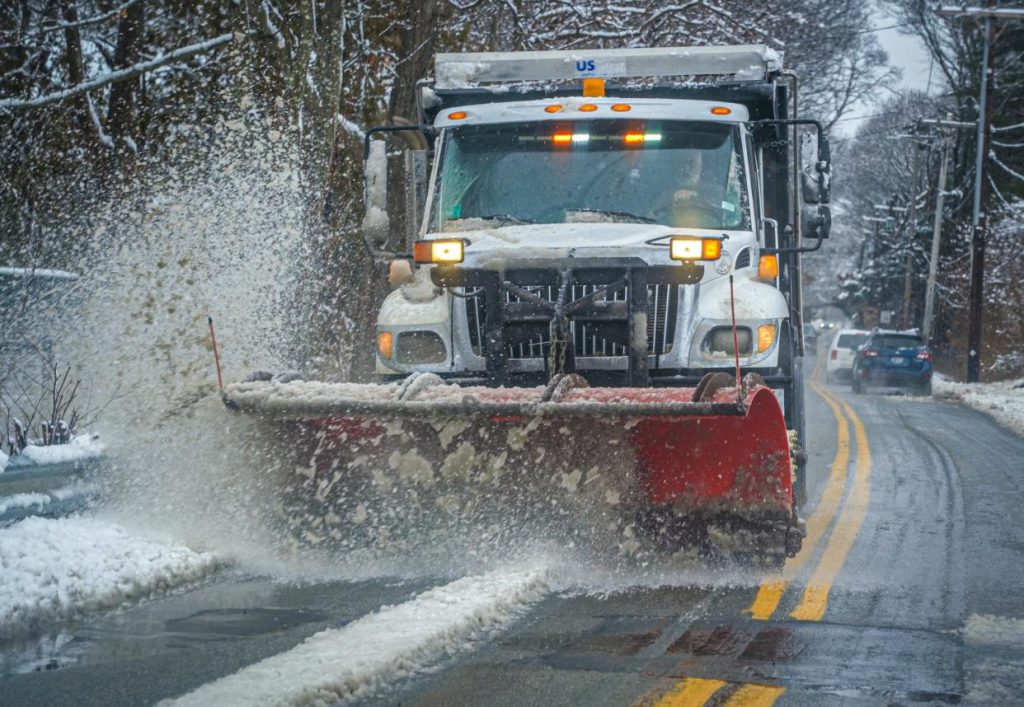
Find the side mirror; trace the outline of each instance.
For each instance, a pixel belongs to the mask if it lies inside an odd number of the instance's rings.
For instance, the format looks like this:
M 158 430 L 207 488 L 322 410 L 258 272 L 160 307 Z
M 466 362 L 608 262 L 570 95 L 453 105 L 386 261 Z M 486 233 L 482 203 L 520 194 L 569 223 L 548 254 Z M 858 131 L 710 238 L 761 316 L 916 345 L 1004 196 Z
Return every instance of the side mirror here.
M 805 204 L 801 209 L 801 229 L 803 238 L 824 239 L 829 237 L 831 228 L 831 211 L 829 206 L 822 204 Z
M 405 153 L 406 184 L 405 185 L 406 209 L 407 243 L 413 243 L 418 235 L 425 210 L 428 189 L 429 173 L 429 163 L 427 150 L 410 150 Z
M 806 204 L 819 204 L 820 199 L 817 180 L 816 177 L 806 171 L 801 171 L 802 201 Z
M 371 141 L 364 167 L 364 197 L 365 213 L 362 225 L 363 238 L 369 251 L 376 259 L 387 257 L 384 249 L 389 240 L 390 232 L 390 221 L 387 211 L 387 191 L 388 171 L 386 147 L 384 140 Z

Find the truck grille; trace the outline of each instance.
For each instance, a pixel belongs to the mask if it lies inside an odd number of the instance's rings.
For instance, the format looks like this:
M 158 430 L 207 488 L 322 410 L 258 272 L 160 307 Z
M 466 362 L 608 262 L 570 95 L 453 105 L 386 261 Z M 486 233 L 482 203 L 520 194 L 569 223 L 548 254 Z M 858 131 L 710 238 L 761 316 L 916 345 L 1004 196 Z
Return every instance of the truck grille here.
M 669 353 L 672 349 L 678 300 L 679 287 L 668 285 L 648 285 L 648 298 L 651 315 L 648 320 L 648 351 L 654 355 Z M 628 355 L 626 347 L 606 340 L 593 334 L 586 323 L 570 321 L 576 357 L 607 357 Z M 477 295 L 466 299 L 466 309 L 471 347 L 475 355 L 484 355 L 482 346 L 485 318 L 485 296 L 482 291 Z M 536 337 L 527 342 L 507 347 L 510 359 L 529 359 L 546 357 L 550 338 L 545 335 Z M 524 288 L 550 301 L 557 299 L 557 286 L 538 286 Z M 585 296 L 601 286 L 595 285 L 574 285 L 571 289 L 570 299 L 574 300 Z M 628 289 L 614 293 L 608 298 L 612 301 L 628 301 Z M 506 303 L 520 301 L 518 297 L 510 293 L 504 293 Z

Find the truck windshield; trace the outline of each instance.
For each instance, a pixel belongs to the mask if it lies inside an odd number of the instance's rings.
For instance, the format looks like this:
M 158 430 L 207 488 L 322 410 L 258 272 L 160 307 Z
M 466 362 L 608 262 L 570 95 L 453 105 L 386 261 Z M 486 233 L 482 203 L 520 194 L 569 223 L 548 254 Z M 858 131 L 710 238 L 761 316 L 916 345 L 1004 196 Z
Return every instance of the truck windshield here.
M 669 226 L 714 229 L 749 230 L 749 202 L 746 191 L 738 126 L 708 122 L 605 120 L 584 121 L 465 126 L 446 130 L 430 222 L 434 231 L 456 231 L 525 223 L 536 224 L 593 222 L 655 223 Z

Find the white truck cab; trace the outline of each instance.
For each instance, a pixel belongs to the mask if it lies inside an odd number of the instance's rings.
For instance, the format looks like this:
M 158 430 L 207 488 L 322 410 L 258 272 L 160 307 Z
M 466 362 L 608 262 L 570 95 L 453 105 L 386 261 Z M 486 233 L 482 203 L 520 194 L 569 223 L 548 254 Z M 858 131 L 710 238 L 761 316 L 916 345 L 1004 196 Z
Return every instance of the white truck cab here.
M 378 316 L 376 371 L 387 378 L 429 371 L 451 380 L 499 385 L 542 384 L 555 373 L 571 371 L 607 385 L 692 385 L 711 370 L 758 372 L 781 397 L 792 429 L 802 429 L 802 404 L 799 252 L 817 248 L 828 234 L 829 162 L 827 140 L 818 123 L 794 119 L 796 79 L 781 71 L 781 57 L 764 46 L 437 55 L 433 83 L 421 83 L 421 124 L 378 128 L 378 133 L 418 130 L 426 147 L 418 164 L 427 177 L 408 219 L 416 246 L 403 252 L 384 250 L 389 238 L 385 144 L 367 134 L 367 244 L 375 255 L 398 261 L 395 289 L 387 297 Z M 806 124 L 818 129 L 818 156 L 809 174 L 801 167 L 799 129 Z

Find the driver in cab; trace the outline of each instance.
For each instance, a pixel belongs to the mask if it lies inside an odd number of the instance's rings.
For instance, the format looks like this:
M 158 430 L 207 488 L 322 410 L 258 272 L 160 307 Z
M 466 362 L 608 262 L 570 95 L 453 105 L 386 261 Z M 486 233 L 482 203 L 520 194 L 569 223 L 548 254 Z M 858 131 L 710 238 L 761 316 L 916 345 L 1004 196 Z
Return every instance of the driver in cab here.
M 682 153 L 680 164 L 676 174 L 676 189 L 673 194 L 671 208 L 671 222 L 674 227 L 688 227 L 695 228 L 708 227 L 709 220 L 717 220 L 718 213 L 707 192 L 706 186 L 701 178 L 703 164 L 702 153 L 698 150 L 689 150 Z

